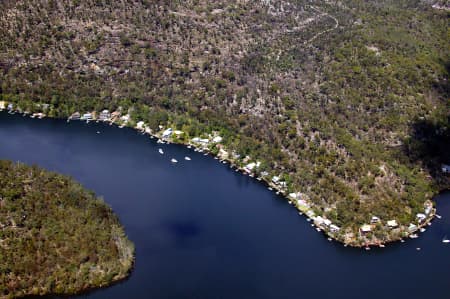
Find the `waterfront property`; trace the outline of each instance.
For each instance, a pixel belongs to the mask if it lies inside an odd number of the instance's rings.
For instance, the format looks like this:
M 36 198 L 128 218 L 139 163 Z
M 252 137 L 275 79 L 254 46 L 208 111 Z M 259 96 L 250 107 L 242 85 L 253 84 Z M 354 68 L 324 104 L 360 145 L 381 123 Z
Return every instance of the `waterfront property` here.
M 217 160 L 206 158 L 201 154 L 180 146 L 167 145 L 165 149 L 171 156 L 167 159 L 157 153 L 159 144 L 130 130 L 119 130 L 101 123 L 87 126 L 78 122 L 62 125 L 61 121 L 50 119 L 39 121 L 3 113 L 0 117 L 0 137 L 9 140 L 0 147 L 0 157 L 34 163 L 71 175 L 102 195 L 118 214 L 137 250 L 136 270 L 127 282 L 85 296 L 89 298 L 120 298 L 177 297 L 194 289 L 200 298 L 214 298 L 219 291 L 223 298 L 236 298 L 236 294 L 251 298 L 296 298 L 300 294 L 305 297 L 330 299 L 335 297 L 358 298 L 360 287 L 368 290 L 382 283 L 384 289 L 401 298 L 447 298 L 449 268 L 438 266 L 450 258 L 447 244 L 442 242 L 449 228 L 445 216 L 450 214 L 450 201 L 444 198 L 438 202 L 438 209 L 444 217 L 435 221 L 420 238 L 384 248 L 373 248 L 368 255 L 365 251 L 346 249 L 338 243 L 329 243 L 322 234 L 313 230 L 308 222 L 272 192 L 267 192 L 267 186 L 219 165 Z M 193 161 L 180 167 L 170 167 L 169 158 L 190 156 Z M 319 267 L 325 275 L 319 280 L 311 280 L 311 270 Z M 298 192 L 288 192 L 298 194 L 297 205 L 308 206 L 308 198 Z M 329 233 L 346 234 L 345 229 L 329 224 Z M 369 299 L 379 298 L 380 292 L 369 292 L 363 296 Z M 363 275 L 368 270 L 377 277 L 376 282 Z M 102 130 L 102 142 L 97 142 L 95 132 Z M 433 277 L 433 288 L 421 282 Z M 387 219 L 381 219 L 377 226 L 384 227 Z M 173 284 L 173 277 L 178 277 L 182 283 Z M 326 224 L 323 215 L 316 215 L 322 217 L 322 232 Z M 313 210 L 307 212 L 308 216 L 316 217 Z M 281 278 L 284 288 L 278 288 Z M 179 269 L 186 269 L 186 275 Z

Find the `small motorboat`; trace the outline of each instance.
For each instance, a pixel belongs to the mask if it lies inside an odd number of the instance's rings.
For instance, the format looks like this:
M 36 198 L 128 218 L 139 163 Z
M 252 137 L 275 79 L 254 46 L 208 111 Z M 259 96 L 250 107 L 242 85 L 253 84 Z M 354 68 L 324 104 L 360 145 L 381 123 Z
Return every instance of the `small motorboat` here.
M 177 163 L 178 161 L 176 159 L 172 158 L 171 161 L 173 163 Z
M 442 243 L 450 243 L 450 239 L 449 239 L 446 237 L 444 237 L 442 241 Z
M 160 154 L 164 154 L 164 151 L 160 148 L 159 147 L 158 151 Z
M 191 161 L 191 158 L 187 156 L 184 158 L 184 159 L 188 161 Z

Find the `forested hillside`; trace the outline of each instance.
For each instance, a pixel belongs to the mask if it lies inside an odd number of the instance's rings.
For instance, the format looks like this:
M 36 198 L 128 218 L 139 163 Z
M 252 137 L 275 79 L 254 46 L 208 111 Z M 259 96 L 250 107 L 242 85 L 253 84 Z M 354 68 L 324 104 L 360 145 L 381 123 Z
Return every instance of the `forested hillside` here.
M 71 294 L 106 285 L 126 277 L 132 267 L 134 250 L 133 245 L 126 237 L 124 231 L 117 218 L 107 205 L 67 177 L 46 171 L 35 166 L 31 167 L 0 160 L 0 298 L 13 298 L 28 295 Z
M 51 1 L 33 0 L 29 1 L 2 1 L 0 5 L 0 93 L 3 100 L 14 102 L 23 110 L 36 110 L 36 104 L 50 103 L 47 115 L 65 118 L 76 111 L 115 110 L 120 106 L 136 120 L 143 120 L 153 129 L 169 125 L 195 136 L 218 130 L 224 138 L 223 145 L 244 159 L 248 156 L 263 163 L 258 171 L 280 176 L 287 184 L 288 192 L 298 192 L 314 205 L 315 213 L 330 219 L 342 228 L 338 239 L 350 240 L 357 234 L 360 227 L 375 215 L 384 221 L 395 218 L 403 227 L 412 222 L 436 191 L 449 186 L 448 178 L 440 173 L 441 163 L 450 163 L 449 98 L 448 76 L 450 47 L 448 11 L 431 7 L 434 2 L 413 0 L 274 1 L 266 0 L 171 1 L 133 0 L 122 1 L 94 0 Z M 375 234 L 382 241 L 390 238 L 381 225 Z

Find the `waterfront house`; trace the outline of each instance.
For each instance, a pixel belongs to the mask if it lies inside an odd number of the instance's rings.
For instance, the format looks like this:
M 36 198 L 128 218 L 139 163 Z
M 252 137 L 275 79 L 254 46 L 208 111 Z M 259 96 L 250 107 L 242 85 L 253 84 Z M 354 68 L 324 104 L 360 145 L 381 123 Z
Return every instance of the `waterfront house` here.
M 6 103 L 4 101 L 0 101 L 0 110 L 1 110 L 5 109 Z
M 78 112 L 76 112 L 74 113 L 70 116 L 71 121 L 72 120 L 80 120 L 81 116 L 82 115 Z
M 227 159 L 229 157 L 229 153 L 223 149 L 221 148 L 219 151 L 219 157 L 221 157 L 223 159 Z
M 262 177 L 268 176 L 270 174 L 266 171 L 262 171 L 261 174 Z
M 178 136 L 182 135 L 183 133 L 184 135 L 184 132 L 179 130 L 176 130 L 172 133 Z
M 293 200 L 297 199 L 297 194 L 295 193 L 289 193 L 288 196 L 289 197 L 292 199 L 295 199 Z
M 371 225 L 367 224 L 365 224 L 361 226 L 360 230 L 362 233 L 366 233 L 371 232 L 372 228 Z
M 162 138 L 168 138 L 172 135 L 173 131 L 172 128 L 169 128 L 165 130 L 162 134 Z
M 136 128 L 136 129 L 141 130 L 143 130 L 144 126 L 145 123 L 143 121 L 139 121 L 138 123 L 137 121 Z
M 430 201 L 426 201 L 424 204 L 425 208 L 425 214 L 428 215 L 431 213 L 433 206 L 433 205 Z
M 125 123 L 129 121 L 130 117 L 127 113 L 126 115 L 124 115 L 120 118 L 124 123 L 125 121 Z
M 380 218 L 376 216 L 372 216 L 371 220 L 371 224 L 374 224 L 379 222 L 380 220 Z
M 309 209 L 306 213 L 306 215 L 310 218 L 314 218 L 315 216 L 315 215 L 314 211 L 310 210 Z
M 121 112 L 119 111 L 115 111 L 111 113 L 111 118 L 114 120 L 120 117 L 121 116 Z
M 417 230 L 418 229 L 417 225 L 411 223 L 408 228 L 409 232 L 413 232 Z
M 12 103 L 9 103 L 7 107 L 7 110 L 11 111 L 12 109 L 13 111 L 13 107 L 14 107 Z
M 250 163 L 244 166 L 244 170 L 248 173 L 251 173 L 252 172 L 256 165 L 257 164 L 253 162 L 251 163 Z
M 209 139 L 203 138 L 205 139 L 202 139 L 198 137 L 195 137 L 191 140 L 195 143 L 206 145 L 209 144 Z
M 326 227 L 328 227 L 332 224 L 331 220 L 330 220 L 326 218 L 324 218 L 323 223 Z
M 273 176 L 272 178 L 272 182 L 276 184 L 279 183 L 280 179 L 280 177 L 278 176 Z
M 336 225 L 335 224 L 331 224 L 329 227 L 331 232 L 335 233 L 339 232 L 340 228 Z
M 324 218 L 320 216 L 318 216 L 314 218 L 313 219 L 316 226 L 322 226 L 324 222 Z
M 92 113 L 86 113 L 81 116 L 81 120 L 92 120 L 93 118 Z
M 426 215 L 422 213 L 418 213 L 416 216 L 416 217 L 420 224 L 422 222 L 426 219 Z
M 397 221 L 395 220 L 389 220 L 387 223 L 388 227 L 393 228 L 397 227 L 398 225 Z
M 214 143 L 218 143 L 222 142 L 223 138 L 221 136 L 217 136 L 213 138 L 213 141 Z
M 107 121 L 110 120 L 111 116 L 110 112 L 108 112 L 110 111 L 105 109 L 101 112 L 100 112 L 99 116 L 99 120 L 103 121 Z
M 297 204 L 299 207 L 303 207 L 308 208 L 310 207 L 309 203 L 302 199 L 297 199 Z

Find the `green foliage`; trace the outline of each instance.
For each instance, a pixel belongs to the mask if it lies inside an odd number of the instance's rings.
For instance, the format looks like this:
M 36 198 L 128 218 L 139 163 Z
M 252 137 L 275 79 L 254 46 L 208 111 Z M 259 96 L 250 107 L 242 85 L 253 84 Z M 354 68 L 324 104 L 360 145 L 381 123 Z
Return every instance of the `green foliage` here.
M 110 208 L 101 200 L 95 198 L 93 193 L 85 190 L 70 178 L 46 171 L 36 166 L 31 167 L 0 160 L 0 253 L 1 257 L 0 270 L 0 297 L 18 297 L 26 295 L 71 294 L 92 288 L 106 285 L 125 277 L 132 267 L 134 250 L 132 243 L 127 239 L 118 219 Z

